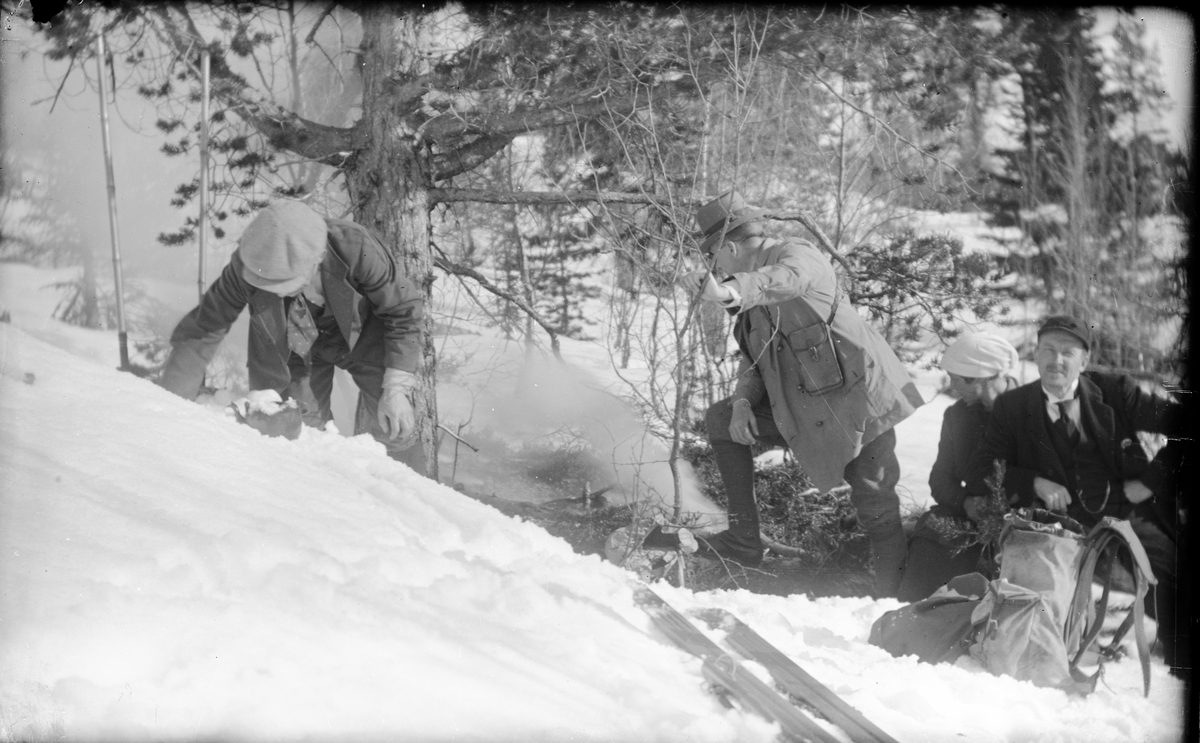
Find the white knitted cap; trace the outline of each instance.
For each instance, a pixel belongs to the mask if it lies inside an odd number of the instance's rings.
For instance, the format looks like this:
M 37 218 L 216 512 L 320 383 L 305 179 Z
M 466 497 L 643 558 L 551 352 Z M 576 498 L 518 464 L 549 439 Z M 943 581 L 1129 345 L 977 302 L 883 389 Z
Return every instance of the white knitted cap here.
M 965 377 L 978 378 L 988 378 L 1007 371 L 1017 364 L 1019 356 L 1015 348 L 1005 339 L 997 335 L 989 333 L 978 333 L 961 336 L 944 353 L 940 365 L 945 371 Z

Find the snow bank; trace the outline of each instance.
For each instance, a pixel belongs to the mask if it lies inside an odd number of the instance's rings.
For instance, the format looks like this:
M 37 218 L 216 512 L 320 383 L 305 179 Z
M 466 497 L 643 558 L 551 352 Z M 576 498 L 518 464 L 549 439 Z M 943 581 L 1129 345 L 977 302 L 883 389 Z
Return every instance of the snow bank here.
M 688 727 L 699 723 L 718 739 L 769 739 L 766 726 L 715 706 L 676 652 L 646 635 L 640 613 L 631 606 L 628 575 L 594 558 L 576 557 L 567 544 L 416 475 L 390 459 L 375 441 L 307 431 L 297 442 L 271 439 L 137 379 L 76 359 L 9 326 L 3 328 L 2 410 L 3 548 L 0 666 L 8 700 L 32 694 L 61 714 L 67 733 L 112 738 L 204 737 L 270 739 L 307 736 L 557 740 L 582 733 L 593 739 L 685 739 Z
M 37 337 L 11 324 L 0 329 L 0 740 L 62 735 L 79 740 L 238 740 L 769 741 L 774 727 L 721 705 L 705 688 L 698 661 L 663 642 L 631 602 L 630 575 L 596 558 L 576 556 L 564 542 L 411 472 L 370 439 L 305 430 L 298 441 L 266 438 L 217 411 L 181 400 L 144 381 L 118 371 L 95 343 L 115 347 L 113 336 L 42 323 Z M 1166 741 L 1179 739 L 1183 724 L 1182 687 L 1155 658 L 1151 697 L 1142 699 L 1137 661 L 1112 663 L 1098 693 L 1083 699 L 988 674 L 965 658 L 954 666 L 930 666 L 890 656 L 865 642 L 872 622 L 896 601 L 761 596 L 739 591 L 697 595 L 663 586 L 659 590 L 682 609 L 715 606 L 731 609 L 900 741 Z M 2 296 L 20 322 L 32 317 Z

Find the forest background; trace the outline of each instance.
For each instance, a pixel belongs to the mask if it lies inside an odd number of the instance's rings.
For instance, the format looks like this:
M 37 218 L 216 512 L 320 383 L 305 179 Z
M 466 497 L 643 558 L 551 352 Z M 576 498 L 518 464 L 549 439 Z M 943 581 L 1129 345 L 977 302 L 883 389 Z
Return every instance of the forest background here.
M 727 319 L 674 289 L 674 279 L 698 262 L 693 208 L 732 187 L 769 211 L 778 233 L 814 241 L 834 260 L 850 299 L 912 364 L 929 363 L 939 342 L 981 322 L 1022 324 L 1059 311 L 1086 317 L 1099 329 L 1094 362 L 1186 386 L 1187 251 L 1192 209 L 1190 121 L 1174 132 L 1161 66 L 1140 14 L 1089 9 L 901 8 L 519 4 L 476 6 L 259 2 L 227 5 L 115 3 L 73 6 L 38 24 L 26 4 L 4 5 L 6 35 L 19 34 L 22 66 L 45 65 L 36 95 L 12 79 L 13 45 L 6 45 L 1 260 L 81 267 L 77 279 L 63 283 L 57 317 L 93 328 L 116 323 L 102 182 L 80 183 L 77 146 L 39 147 L 36 129 L 11 127 L 14 106 L 31 106 L 38 116 L 86 115 L 78 136 L 90 158 L 99 158 L 96 39 L 106 39 L 104 71 L 117 129 L 138 130 L 142 147 L 117 149 L 118 165 L 138 157 L 138 176 L 117 182 L 122 224 L 156 225 L 157 243 L 130 251 L 127 320 L 139 362 L 153 366 L 178 315 L 161 312 L 140 280 L 212 281 L 252 213 L 273 198 L 303 198 L 321 212 L 375 228 L 409 274 L 423 280 L 430 302 L 421 412 L 423 443 L 432 449 L 450 430 L 439 426 L 436 386 L 454 382 L 455 359 L 440 339 L 481 327 L 498 328 L 533 357 L 557 356 L 560 337 L 602 342 L 625 387 L 617 393 L 665 445 L 673 472 L 699 412 L 728 391 L 733 369 Z M 201 50 L 211 58 L 206 279 L 197 279 Z M 929 227 L 943 214 L 972 214 L 987 226 L 987 248 L 964 250 L 962 235 Z M 226 356 L 209 373 L 218 384 L 245 384 Z

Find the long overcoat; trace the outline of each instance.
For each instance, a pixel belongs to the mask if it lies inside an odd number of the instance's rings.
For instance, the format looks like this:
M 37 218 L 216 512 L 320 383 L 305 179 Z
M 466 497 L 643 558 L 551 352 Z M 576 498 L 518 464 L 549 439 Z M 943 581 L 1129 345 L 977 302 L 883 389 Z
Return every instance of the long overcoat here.
M 327 249 L 319 267 L 326 308 L 317 320 L 318 334 L 312 348 L 312 390 L 323 410 L 328 408 L 335 366 L 350 369 L 358 383 L 365 377 L 380 383 L 384 367 L 415 372 L 420 366 L 423 301 L 420 288 L 400 273 L 391 255 L 377 238 L 361 225 L 343 220 L 327 219 Z M 235 252 L 221 275 L 206 292 L 200 304 L 180 321 L 171 337 L 172 349 L 159 384 L 169 390 L 191 400 L 198 393 L 207 366 L 229 329 L 245 307 L 249 307 L 248 369 L 251 390 L 284 389 L 292 381 L 283 297 L 253 286 L 244 279 L 241 257 Z M 372 374 L 355 373 L 370 368 Z
M 764 393 L 769 398 L 774 420 L 807 475 L 822 492 L 841 484 L 845 466 L 858 455 L 863 446 L 913 413 L 924 401 L 908 373 L 884 338 L 865 321 L 836 288 L 836 275 L 830 262 L 808 242 L 767 240 L 761 247 L 740 252 L 731 278 L 741 296 L 734 331 L 742 356 L 736 395 L 758 404 Z M 806 390 L 804 364 L 809 361 L 809 351 L 797 351 L 800 337 L 811 338 L 813 326 L 829 319 L 836 294 L 839 301 L 830 326 L 832 342 L 842 377 L 841 386 L 821 391 Z

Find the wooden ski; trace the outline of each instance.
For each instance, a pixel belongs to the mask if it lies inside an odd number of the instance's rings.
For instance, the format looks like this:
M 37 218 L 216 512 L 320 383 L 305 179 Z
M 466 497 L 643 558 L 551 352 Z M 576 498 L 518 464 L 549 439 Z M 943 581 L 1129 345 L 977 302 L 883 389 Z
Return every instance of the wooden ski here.
M 724 631 L 726 642 L 739 654 L 764 666 L 778 685 L 788 693 L 814 708 L 827 720 L 840 728 L 856 743 L 898 743 L 895 739 L 870 721 L 831 690 L 804 670 L 781 651 L 730 612 L 720 609 L 707 609 L 694 613 L 712 628 Z
M 740 662 L 705 635 L 683 615 L 650 589 L 640 585 L 635 590 L 635 601 L 652 619 L 656 628 L 680 648 L 702 659 L 705 678 L 710 682 L 723 688 L 746 709 L 766 719 L 781 724 L 783 740 L 798 743 L 838 743 L 838 739 L 792 704 L 777 691 L 742 666 Z

